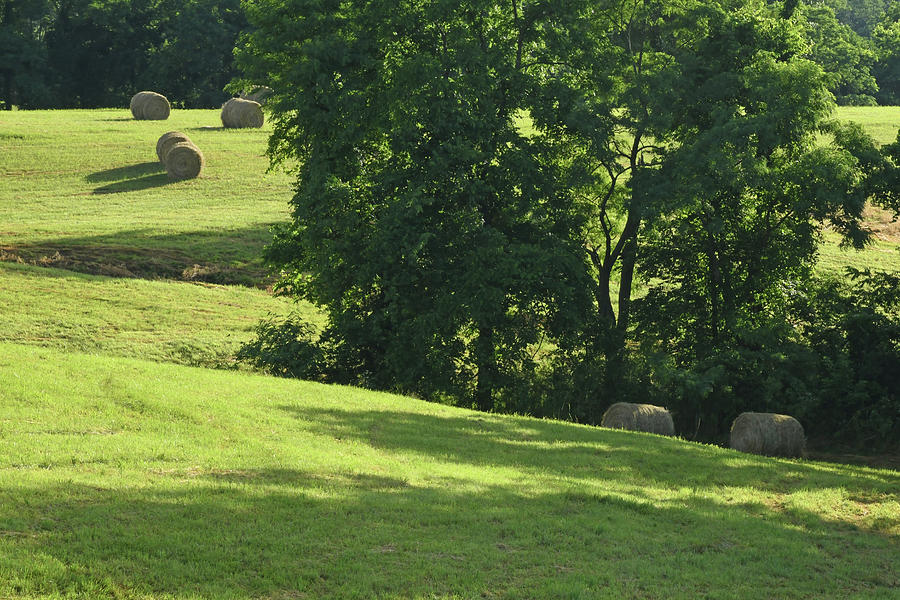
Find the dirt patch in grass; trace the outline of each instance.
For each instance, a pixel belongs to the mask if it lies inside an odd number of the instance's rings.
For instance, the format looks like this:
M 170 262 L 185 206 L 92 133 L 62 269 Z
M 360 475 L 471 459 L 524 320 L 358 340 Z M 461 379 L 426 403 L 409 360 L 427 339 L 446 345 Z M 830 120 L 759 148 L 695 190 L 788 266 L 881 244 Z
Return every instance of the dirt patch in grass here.
M 198 263 L 191 257 L 179 251 L 121 246 L 76 246 L 60 247 L 35 245 L 31 246 L 12 246 L 0 247 L 0 261 L 63 269 L 86 274 L 128 278 L 161 279 L 212 283 L 222 285 L 242 285 L 250 287 L 266 288 L 270 284 L 261 261 L 240 267 L 235 267 L 212 263 Z
M 877 238 L 882 240 L 896 243 L 900 243 L 900 219 L 896 219 L 891 211 L 870 205 L 868 205 L 864 212 L 864 218 L 867 225 L 874 231 Z

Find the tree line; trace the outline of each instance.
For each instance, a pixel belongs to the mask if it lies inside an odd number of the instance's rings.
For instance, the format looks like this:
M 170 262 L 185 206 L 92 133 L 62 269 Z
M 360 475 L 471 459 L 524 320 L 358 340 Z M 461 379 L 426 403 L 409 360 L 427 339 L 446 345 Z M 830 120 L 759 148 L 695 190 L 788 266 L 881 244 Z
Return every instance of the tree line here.
M 271 157 L 300 165 L 290 224 L 281 227 L 266 253 L 280 293 L 317 304 L 328 318 L 321 332 L 295 319 L 263 323 L 242 357 L 277 374 L 390 390 L 469 407 L 599 423 L 603 410 L 615 401 L 649 402 L 672 408 L 680 432 L 699 439 L 718 440 L 739 411 L 787 412 L 801 419 L 810 435 L 871 447 L 897 443 L 900 401 L 893 378 L 900 369 L 900 277 L 895 273 L 855 272 L 842 279 L 821 278 L 814 269 L 824 226 L 840 234 L 846 245 L 862 247 L 871 239 L 861 216 L 866 202 L 900 210 L 900 142 L 881 148 L 858 126 L 833 121 L 833 76 L 810 58 L 804 8 L 758 0 L 437 0 L 399 5 L 358 0 L 256 0 L 246 5 L 254 32 L 243 40 L 237 56 L 248 86 L 270 85 Z
M 234 67 L 233 50 L 239 34 L 247 29 L 248 24 L 239 0 L 0 0 L 0 108 L 86 108 L 127 106 L 131 95 L 141 90 L 161 91 L 177 106 L 188 108 L 217 107 L 230 96 L 222 90 L 237 73 Z
M 222 90 L 236 74 L 232 53 L 241 32 L 250 29 L 240 0 L 0 0 L 0 108 L 86 108 L 120 106 L 135 92 L 144 89 L 161 90 L 180 107 L 217 107 L 229 96 Z M 802 52 L 829 72 L 828 86 L 840 104 L 900 104 L 900 6 L 889 0 L 818 0 L 804 3 L 795 1 L 787 3 L 808 41 Z

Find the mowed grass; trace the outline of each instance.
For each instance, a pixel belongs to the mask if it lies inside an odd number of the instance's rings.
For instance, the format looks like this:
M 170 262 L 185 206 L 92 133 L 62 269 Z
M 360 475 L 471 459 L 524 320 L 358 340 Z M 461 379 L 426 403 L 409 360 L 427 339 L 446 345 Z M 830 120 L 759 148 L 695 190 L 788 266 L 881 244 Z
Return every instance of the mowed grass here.
M 0 598 L 193 598 L 734 598 L 897 598 L 900 593 L 900 479 L 896 472 L 812 462 L 770 459 L 656 436 L 507 416 L 488 415 L 364 390 L 135 360 L 82 355 L 0 343 Z
M 135 121 L 127 110 L 93 110 L 89 111 L 14 111 L 0 114 L 0 261 L 0 339 L 77 351 L 148 358 L 193 365 L 234 366 L 234 353 L 252 337 L 252 329 L 267 315 L 285 315 L 298 307 L 267 292 L 261 250 L 271 240 L 270 225 L 287 220 L 292 177 L 283 172 L 267 173 L 267 129 L 222 130 L 217 110 L 174 110 L 167 121 Z M 177 129 L 186 132 L 205 154 L 206 166 L 199 179 L 171 182 L 155 155 L 156 140 L 164 132 Z M 319 316 L 306 304 L 298 308 L 314 322 Z
M 294 308 L 290 303 L 271 297 L 263 291 L 247 287 L 95 276 L 57 269 L 0 262 L 0 304 L 3 308 L 0 323 L 0 340 L 75 351 L 144 358 L 198 366 L 229 368 L 235 366 L 234 354 L 253 337 L 253 331 L 262 317 L 285 317 Z M 319 315 L 309 305 L 303 305 L 310 322 L 318 324 Z
M 280 171 L 267 173 L 268 159 L 264 156 L 269 129 L 223 130 L 217 110 L 174 110 L 166 121 L 135 121 L 127 110 L 111 110 L 19 111 L 0 113 L 0 247 L 7 257 L 98 274 L 195 279 L 226 283 L 256 284 L 263 274 L 260 250 L 271 239 L 270 226 L 288 219 L 292 176 Z M 154 153 L 157 139 L 170 129 L 185 132 L 204 153 L 206 165 L 199 179 L 172 182 Z
M 835 117 L 842 120 L 859 123 L 879 143 L 883 145 L 897 141 L 900 128 L 900 106 L 857 107 L 853 106 L 842 106 L 837 109 Z

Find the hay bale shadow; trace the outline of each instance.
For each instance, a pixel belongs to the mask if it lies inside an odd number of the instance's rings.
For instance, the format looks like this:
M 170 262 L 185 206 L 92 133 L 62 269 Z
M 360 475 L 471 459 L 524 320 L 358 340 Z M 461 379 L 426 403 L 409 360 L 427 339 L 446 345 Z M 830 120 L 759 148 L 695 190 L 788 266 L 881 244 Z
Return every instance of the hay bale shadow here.
M 96 188 L 91 192 L 94 194 L 106 194 L 139 191 L 172 183 L 173 180 L 169 178 L 167 174 L 164 172 L 158 174 L 116 182 Z
M 99 171 L 86 176 L 85 180 L 90 183 L 117 182 L 121 182 L 127 179 L 134 179 L 153 174 L 163 173 L 165 170 L 164 166 L 158 161 L 151 161 L 132 165 Z
M 109 182 L 108 184 L 96 188 L 91 192 L 95 194 L 104 194 L 137 191 L 165 185 L 171 182 L 166 173 L 163 165 L 156 161 L 152 161 L 95 172 L 86 176 L 85 180 L 90 183 L 100 183 Z
M 211 131 L 222 130 L 227 129 L 222 126 L 198 126 L 185 129 L 188 131 Z

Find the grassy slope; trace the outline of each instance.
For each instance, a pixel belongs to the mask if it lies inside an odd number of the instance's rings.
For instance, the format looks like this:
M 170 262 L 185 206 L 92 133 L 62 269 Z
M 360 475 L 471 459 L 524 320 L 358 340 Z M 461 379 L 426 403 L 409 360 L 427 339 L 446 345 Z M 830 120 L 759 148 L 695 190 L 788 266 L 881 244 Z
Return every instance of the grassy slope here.
M 174 111 L 166 122 L 134 121 L 126 110 L 89 111 L 0 112 L 0 260 L 0 303 L 0 339 L 60 348 L 212 366 L 232 365 L 235 350 L 251 337 L 252 327 L 267 314 L 287 314 L 294 306 L 257 288 L 186 283 L 190 281 L 234 282 L 261 285 L 261 250 L 270 238 L 269 225 L 286 220 L 291 178 L 283 172 L 266 174 L 265 148 L 268 130 L 225 130 L 218 126 L 218 111 Z M 172 183 L 156 160 L 155 145 L 160 134 L 173 129 L 185 131 L 204 152 L 207 165 L 199 179 Z M 300 311 L 315 318 L 310 306 L 300 306 Z
M 868 225 L 876 234 L 874 243 L 863 251 L 846 250 L 839 247 L 840 237 L 832 232 L 826 232 L 825 240 L 820 250 L 819 270 L 828 273 L 842 274 L 844 266 L 852 266 L 859 269 L 870 269 L 900 272 L 900 227 L 889 212 L 870 207 L 867 211 Z M 839 107 L 836 115 L 839 119 L 857 122 L 881 144 L 891 143 L 897 140 L 900 127 L 900 107 Z
M 240 345 L 250 340 L 253 330 L 261 318 L 269 314 L 287 315 L 291 305 L 272 298 L 262 291 L 245 287 L 95 276 L 49 268 L 38 268 L 20 264 L 0 263 L 0 305 L 4 306 L 3 318 L 0 322 L 0 340 L 79 351 L 138 357 L 199 366 L 224 367 L 233 366 L 233 357 Z
M 501 598 L 897 598 L 900 592 L 896 562 L 900 530 L 900 478 L 896 472 L 809 462 L 767 459 L 665 438 L 521 418 L 487 415 L 361 390 L 124 359 L 94 357 L 0 343 L 0 598 Z
M 0 138 L 5 152 L 0 153 L 0 197 L 13 200 L 0 203 L 0 248 L 29 260 L 100 274 L 178 277 L 199 271 L 211 280 L 253 282 L 261 275 L 260 250 L 270 240 L 269 226 L 287 219 L 291 177 L 282 172 L 265 173 L 268 163 L 264 154 L 268 129 L 224 130 L 215 110 L 175 110 L 167 121 L 135 121 L 125 109 L 82 111 L 18 111 L 0 114 Z M 170 130 L 184 131 L 203 151 L 207 164 L 199 179 L 171 182 L 154 154 L 158 137 Z

